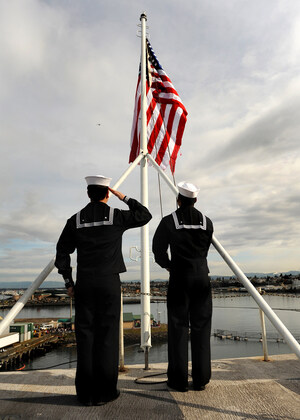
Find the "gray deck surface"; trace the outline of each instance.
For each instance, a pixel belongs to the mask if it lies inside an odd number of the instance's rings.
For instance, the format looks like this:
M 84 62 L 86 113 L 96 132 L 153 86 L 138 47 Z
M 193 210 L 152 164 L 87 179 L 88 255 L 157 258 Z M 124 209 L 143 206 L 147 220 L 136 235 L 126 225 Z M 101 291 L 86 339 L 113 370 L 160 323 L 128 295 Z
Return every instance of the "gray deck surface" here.
M 260 357 L 216 360 L 212 362 L 213 373 L 211 382 L 204 391 L 193 392 L 192 388 L 186 393 L 172 392 L 165 383 L 155 384 L 143 384 L 134 382 L 136 378 L 166 371 L 167 364 L 151 364 L 151 370 L 145 372 L 142 365 L 128 366 L 128 371 L 119 375 L 119 387 L 121 394 L 117 400 L 100 407 L 82 407 L 76 402 L 74 383 L 75 369 L 57 369 L 22 372 L 0 372 L 0 420 L 25 419 L 164 419 L 230 419 L 289 420 L 300 419 L 300 362 L 294 354 L 271 356 L 272 362 L 263 362 Z M 165 380 L 165 375 L 146 379 L 147 382 Z

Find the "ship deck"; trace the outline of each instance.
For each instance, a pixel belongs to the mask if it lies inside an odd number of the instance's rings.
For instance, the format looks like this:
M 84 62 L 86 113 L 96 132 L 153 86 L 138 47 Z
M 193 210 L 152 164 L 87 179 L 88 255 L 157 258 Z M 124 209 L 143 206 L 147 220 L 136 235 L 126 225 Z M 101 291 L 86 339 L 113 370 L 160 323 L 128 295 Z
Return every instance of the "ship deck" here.
M 168 388 L 165 382 L 155 383 L 165 380 L 165 376 L 156 376 L 136 381 L 136 378 L 163 373 L 167 367 L 166 363 L 150 364 L 151 369 L 145 372 L 142 365 L 129 365 L 127 371 L 119 375 L 119 387 L 121 394 L 117 400 L 102 406 L 83 407 L 76 402 L 74 382 L 75 369 L 59 369 L 28 371 L 0 372 L 0 419 L 83 419 L 163 419 L 217 419 L 227 420 L 231 419 L 290 420 L 300 419 L 300 362 L 294 354 L 271 356 L 271 362 L 263 362 L 260 357 L 212 360 L 212 379 L 204 391 L 193 391 L 192 387 L 187 393 L 174 392 Z

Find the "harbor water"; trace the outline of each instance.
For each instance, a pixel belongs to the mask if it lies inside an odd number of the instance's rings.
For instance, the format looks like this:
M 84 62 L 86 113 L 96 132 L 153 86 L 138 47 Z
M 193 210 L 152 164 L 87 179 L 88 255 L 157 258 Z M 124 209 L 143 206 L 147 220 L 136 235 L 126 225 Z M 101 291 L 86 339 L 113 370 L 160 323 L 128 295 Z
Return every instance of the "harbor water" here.
M 257 305 L 249 295 L 241 296 L 234 296 L 216 295 L 213 300 L 212 334 L 211 341 L 212 359 L 233 358 L 262 355 L 262 344 L 259 340 L 261 329 L 259 311 Z M 281 295 L 265 295 L 264 298 L 281 320 L 299 342 L 300 334 L 300 297 Z M 37 369 L 49 367 L 64 363 L 61 368 L 76 367 L 76 347 L 61 347 L 50 352 L 29 362 L 25 367 Z M 18 318 L 65 318 L 70 316 L 70 308 L 66 306 L 50 306 L 46 307 L 26 307 L 19 313 Z M 266 317 L 266 324 L 269 355 L 276 354 L 291 353 L 289 347 L 284 343 L 274 327 Z M 154 343 L 149 353 L 149 363 L 167 362 L 167 343 Z M 125 364 L 131 364 L 144 363 L 144 355 L 138 344 L 125 347 Z M 166 302 L 153 302 L 151 306 L 151 312 L 154 318 L 162 323 L 167 323 L 167 313 Z M 213 335 L 216 330 L 225 330 L 242 337 L 246 337 L 247 341 L 241 340 L 221 339 Z M 131 312 L 135 315 L 141 314 L 141 307 L 140 303 L 130 304 L 124 303 L 123 312 Z M 4 316 L 9 311 L 0 309 L 0 316 Z

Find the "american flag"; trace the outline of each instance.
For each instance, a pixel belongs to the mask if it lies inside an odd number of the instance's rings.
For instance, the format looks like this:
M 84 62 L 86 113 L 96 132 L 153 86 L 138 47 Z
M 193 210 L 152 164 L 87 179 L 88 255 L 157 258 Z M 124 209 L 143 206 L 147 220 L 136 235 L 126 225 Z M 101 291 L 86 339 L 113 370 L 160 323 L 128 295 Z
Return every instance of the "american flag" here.
M 147 78 L 146 82 L 147 108 L 147 140 L 148 152 L 155 160 L 160 167 L 165 170 L 169 163 L 172 174 L 174 172 L 177 155 L 180 147 L 187 116 L 187 112 L 171 81 L 163 69 L 154 53 L 149 41 L 146 39 L 147 51 Z M 141 77 L 139 73 L 135 99 L 135 105 L 132 129 L 131 134 L 131 148 L 129 162 L 133 162 L 140 153 L 140 141 L 141 97 Z

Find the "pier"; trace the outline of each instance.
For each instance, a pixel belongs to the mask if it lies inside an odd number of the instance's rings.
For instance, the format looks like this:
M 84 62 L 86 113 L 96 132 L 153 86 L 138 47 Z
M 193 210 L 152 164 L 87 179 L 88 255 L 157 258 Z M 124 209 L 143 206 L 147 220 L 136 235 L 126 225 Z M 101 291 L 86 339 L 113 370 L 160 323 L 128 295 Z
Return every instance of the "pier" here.
M 218 338 L 221 339 L 226 339 L 238 341 L 262 341 L 262 333 L 260 332 L 242 332 L 220 329 L 215 329 L 213 335 L 213 336 Z M 284 342 L 283 338 L 279 336 L 280 335 L 275 332 L 271 333 L 268 333 L 265 338 L 269 341 Z M 300 336 L 295 336 L 296 340 L 300 341 Z
M 59 339 L 59 335 L 48 334 L 41 337 L 33 338 L 29 340 L 19 343 L 13 345 L 7 348 L 4 352 L 0 353 L 0 369 L 4 370 L 16 368 L 20 368 L 24 361 L 28 360 L 33 357 L 34 354 L 45 354 L 47 350 L 51 349 L 58 343 Z
M 128 419 L 133 420 L 146 419 L 182 419 L 233 420 L 254 419 L 299 420 L 300 406 L 300 362 L 294 354 L 272 356 L 270 362 L 263 362 L 261 357 L 213 360 L 212 365 L 212 379 L 204 391 L 193 391 L 191 386 L 187 393 L 174 392 L 165 384 L 166 376 L 153 376 L 136 381 L 137 378 L 166 372 L 167 363 L 150 364 L 151 370 L 145 371 L 141 365 L 130 365 L 125 373 L 120 374 L 118 386 L 122 394 L 117 400 L 102 406 L 83 407 L 76 402 L 74 382 L 75 369 L 59 369 L 12 372 L 0 372 L 0 418 L 20 419 L 24 420 L 41 419 L 64 420 L 73 419 Z

